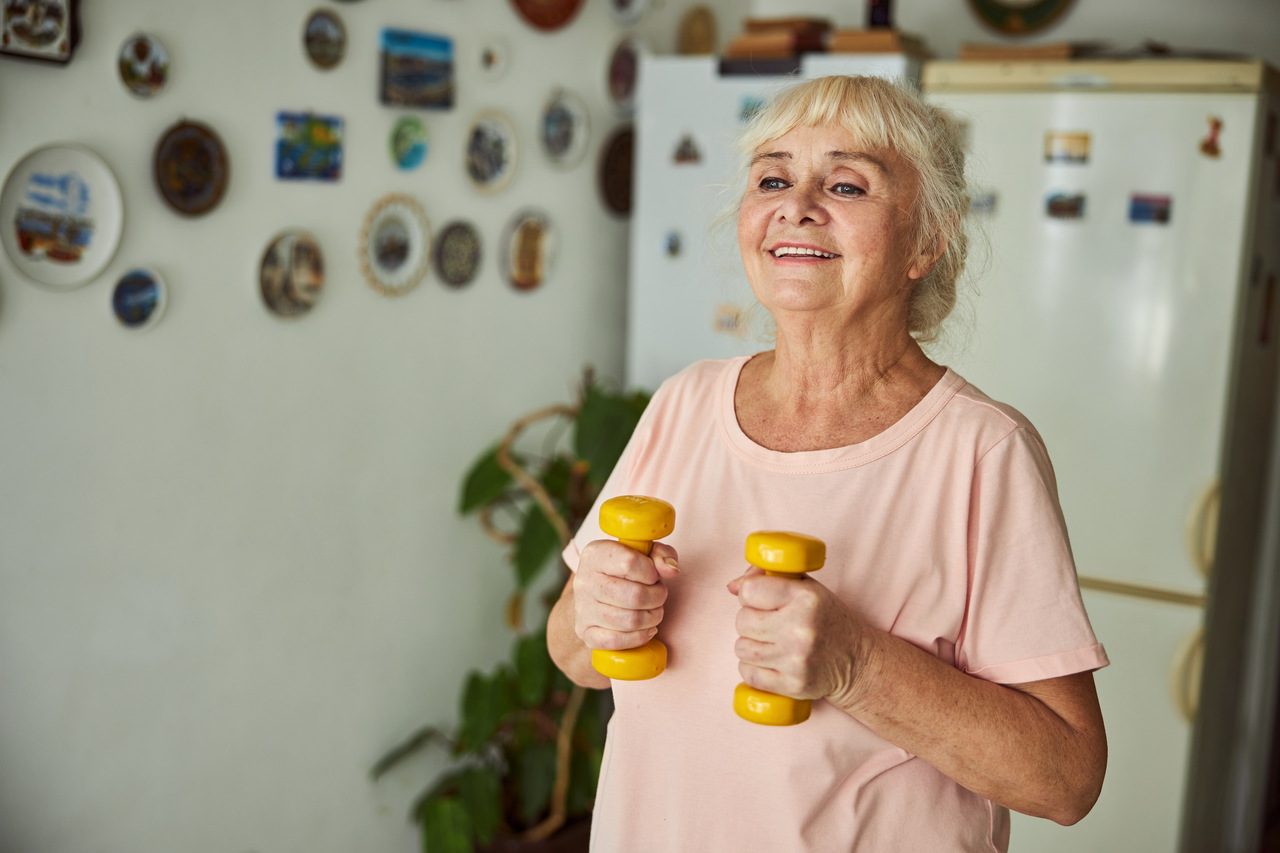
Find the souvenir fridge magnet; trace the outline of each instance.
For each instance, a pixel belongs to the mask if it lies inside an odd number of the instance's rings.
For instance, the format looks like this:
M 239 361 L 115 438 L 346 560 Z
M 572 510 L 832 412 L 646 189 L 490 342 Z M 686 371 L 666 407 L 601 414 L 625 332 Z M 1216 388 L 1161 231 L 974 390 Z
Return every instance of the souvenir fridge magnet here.
M 478 270 L 481 256 L 481 244 L 479 234 L 472 224 L 461 221 L 453 221 L 442 228 L 434 243 L 433 258 L 436 273 L 445 284 L 457 288 L 467 285 L 473 280 Z
M 634 37 L 624 37 L 615 47 L 611 55 L 607 72 L 607 84 L 609 96 L 617 107 L 623 110 L 630 110 L 633 105 L 638 72 L 640 44 Z
M 1050 218 L 1061 219 L 1083 219 L 1085 203 L 1085 195 L 1077 193 L 1058 192 L 1049 194 L 1046 199 L 1046 213 Z
M 763 97 L 746 95 L 741 98 L 739 106 L 739 121 L 743 123 L 748 122 L 765 107 L 765 101 Z
M 730 304 L 722 304 L 717 306 L 714 313 L 712 327 L 714 332 L 741 339 L 745 334 L 747 326 L 745 312 L 737 306 Z
M 305 314 L 311 310 L 320 296 L 325 279 L 322 253 L 312 234 L 301 230 L 286 230 L 275 236 L 265 251 L 260 264 L 259 279 L 260 294 L 267 308 L 278 316 L 289 317 Z
M 478 50 L 477 63 L 485 80 L 494 81 L 504 76 L 509 64 L 509 51 L 505 42 L 500 39 L 491 39 L 481 44 Z
M 513 6 L 521 18 L 529 25 L 537 29 L 547 31 L 557 30 L 567 25 L 576 15 L 583 4 L 583 0 L 511 0 Z
M 609 6 L 611 14 L 616 23 L 621 26 L 631 26 L 637 23 L 644 17 L 651 5 L 651 0 L 610 0 Z
M 105 162 L 91 150 L 80 145 L 62 144 L 38 148 L 24 156 L 9 172 L 0 195 L 0 236 L 6 253 L 19 272 L 38 283 L 61 291 L 86 285 L 102 271 L 114 255 L 122 234 L 123 206 L 119 183 Z
M 680 256 L 682 249 L 682 242 L 680 234 L 676 231 L 672 230 L 667 233 L 664 238 L 663 245 L 665 253 L 668 257 L 674 258 Z
M 167 303 L 167 290 L 164 280 L 153 270 L 146 268 L 136 268 L 128 271 L 118 280 L 113 290 L 111 299 L 113 312 L 117 319 L 124 327 L 135 330 L 148 329 L 160 321 Z
M 321 69 L 326 70 L 336 67 L 344 57 L 346 48 L 346 30 L 341 18 L 334 12 L 323 9 L 317 9 L 310 14 L 304 25 L 303 39 L 305 51 L 312 64 Z
M 1077 164 L 1084 164 L 1088 162 L 1090 150 L 1090 134 L 1082 132 L 1047 132 L 1045 136 L 1044 149 L 1044 162 L 1055 162 Z
M 678 29 L 677 44 L 677 53 L 681 55 L 706 55 L 715 53 L 716 39 L 716 25 L 713 12 L 707 6 L 696 6 L 689 9 L 681 19 Z
M 700 163 L 702 158 L 701 153 L 691 135 L 685 134 L 680 140 L 675 148 L 672 157 L 673 163 L 677 165 L 690 165 Z
M 602 150 L 598 178 L 602 198 L 607 209 L 620 216 L 628 216 L 631 210 L 631 194 L 634 130 L 629 124 L 614 131 Z
M 128 37 L 122 46 L 118 58 L 118 70 L 124 84 L 132 94 L 144 98 L 150 97 L 160 91 L 167 81 L 170 62 L 167 50 L 156 38 L 141 32 Z
M 416 169 L 424 160 L 427 153 L 427 144 L 426 129 L 422 121 L 415 116 L 404 116 L 397 121 L 390 136 L 390 149 L 393 162 L 402 170 Z
M 78 13 L 78 0 L 0 0 L 0 54 L 60 63 L 69 62 L 79 41 L 80 31 Z
M 343 119 L 335 116 L 326 116 L 308 113 L 278 112 L 277 117 L 277 136 L 275 166 L 277 178 L 284 180 L 315 180 L 331 182 L 340 180 L 343 164 Z
M 402 295 L 419 285 L 426 272 L 430 239 L 429 223 L 420 205 L 412 197 L 402 194 L 389 194 L 377 201 L 366 217 L 359 239 L 359 259 L 363 273 L 370 286 L 384 295 L 396 296 Z
M 1221 155 L 1219 139 L 1223 125 L 1222 118 L 1210 115 L 1207 119 L 1209 127 L 1208 133 L 1200 142 L 1199 149 L 1206 157 L 1217 158 Z
M 988 217 L 993 216 L 996 210 L 997 202 L 997 195 L 994 191 L 980 190 L 971 194 L 969 212 L 975 216 Z
M 157 188 L 165 202 L 178 213 L 189 216 L 203 215 L 216 207 L 225 193 L 229 177 L 229 162 L 223 142 L 212 129 L 202 123 L 183 120 L 172 126 L 163 134 L 156 147 L 153 159 L 153 170 Z
M 542 285 L 549 271 L 555 252 L 555 236 L 549 218 L 545 213 L 535 210 L 523 210 L 515 216 L 508 227 L 503 265 L 505 276 L 512 287 L 521 291 L 533 290 Z
M 468 175 L 475 186 L 484 192 L 494 192 L 505 186 L 510 180 L 515 167 L 517 154 L 514 129 L 510 121 L 502 114 L 492 111 L 480 113 L 472 125 L 467 137 L 465 166 Z
M 1128 217 L 1131 222 L 1142 223 L 1146 222 L 1160 224 L 1168 224 L 1171 216 L 1171 197 L 1166 195 L 1144 194 L 1135 193 L 1130 195 L 1129 213 Z
M 585 103 L 574 94 L 558 89 L 551 97 L 544 108 L 540 125 L 540 134 L 544 149 L 553 163 L 562 167 L 572 166 L 580 160 L 587 147 L 588 135 L 588 112 Z
M 453 41 L 443 36 L 401 29 L 385 28 L 381 34 L 380 100 L 385 105 L 437 109 L 452 109 L 454 100 L 453 57 Z

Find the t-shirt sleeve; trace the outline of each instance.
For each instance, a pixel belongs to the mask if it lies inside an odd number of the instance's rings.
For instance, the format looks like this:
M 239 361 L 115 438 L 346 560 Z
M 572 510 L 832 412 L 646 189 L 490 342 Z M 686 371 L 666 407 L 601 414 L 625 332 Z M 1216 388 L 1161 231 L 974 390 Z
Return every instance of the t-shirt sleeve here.
M 1103 648 L 1097 641 L 1084 608 L 1051 463 L 1038 434 L 1020 425 L 989 449 L 978 462 L 972 486 L 969 528 L 969 587 L 966 616 L 956 648 L 956 664 L 969 675 L 1004 684 L 1024 683 L 1102 668 L 1110 663 Z
M 589 542 L 606 537 L 599 528 L 599 513 L 601 504 L 611 497 L 631 493 L 631 484 L 637 459 L 643 456 L 645 448 L 651 440 L 658 408 L 662 405 L 663 391 L 661 387 L 651 398 L 615 466 L 607 479 L 591 509 L 562 553 L 562 558 L 571 571 L 577 570 L 582 550 Z

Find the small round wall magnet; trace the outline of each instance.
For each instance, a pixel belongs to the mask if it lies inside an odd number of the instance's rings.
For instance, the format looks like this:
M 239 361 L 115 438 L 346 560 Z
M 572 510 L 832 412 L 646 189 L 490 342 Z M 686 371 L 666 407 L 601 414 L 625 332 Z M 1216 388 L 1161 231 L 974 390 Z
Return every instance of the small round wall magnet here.
M 480 237 L 474 226 L 465 221 L 454 221 L 444 226 L 434 242 L 433 257 L 436 273 L 445 284 L 457 288 L 469 284 L 474 278 L 478 270 L 482 252 Z
M 400 296 L 418 286 L 425 275 L 429 258 L 430 226 L 426 216 L 416 199 L 404 194 L 388 194 L 377 201 L 367 215 L 359 239 L 359 259 L 366 281 L 376 290 L 386 296 Z
M 426 128 L 417 116 L 404 116 L 397 121 L 391 133 L 389 142 L 392 159 L 401 170 L 415 170 L 424 160 L 428 150 Z
M 556 247 L 554 230 L 547 214 L 539 210 L 527 209 L 517 213 L 508 226 L 504 249 L 503 272 L 508 282 L 515 290 L 528 291 L 536 289 L 543 284 L 553 262 Z
M 346 30 L 341 18 L 335 12 L 324 9 L 317 9 L 310 14 L 304 25 L 303 42 L 308 58 L 316 67 L 326 70 L 336 67 L 344 57 L 346 48 Z
M 156 147 L 153 160 L 153 170 L 157 188 L 165 202 L 178 213 L 189 216 L 195 216 L 207 213 L 217 206 L 225 193 L 229 178 L 229 164 L 226 151 L 221 140 L 211 128 L 199 122 L 183 120 L 170 127 L 162 136 Z
M 141 33 L 135 33 L 124 42 L 118 56 L 118 69 L 122 82 L 131 93 L 142 98 L 151 97 L 163 88 L 167 80 L 170 64 L 168 52 L 156 37 Z
M 633 107 L 639 67 L 639 55 L 642 49 L 641 43 L 635 37 L 627 36 L 619 41 L 611 54 L 607 71 L 607 88 L 610 97 L 618 108 L 627 111 Z
M 167 302 L 167 288 L 163 279 L 152 269 L 140 267 L 129 270 L 117 282 L 112 292 L 111 302 L 113 312 L 119 322 L 128 329 L 141 330 L 149 328 L 157 324 L 163 315 Z
M 634 25 L 642 19 L 651 7 L 651 0 L 611 0 L 609 5 L 611 14 L 617 24 L 624 27 Z
M 277 234 L 268 245 L 261 260 L 259 272 L 259 290 L 266 307 L 278 316 L 291 317 L 308 313 L 314 306 L 322 291 L 325 279 L 323 255 L 314 237 L 304 230 L 289 229 Z
M 572 166 L 580 160 L 587 147 L 588 137 L 588 109 L 580 97 L 563 90 L 555 90 L 544 108 L 540 128 L 540 137 L 545 151 L 553 163 L 562 167 Z
M 476 61 L 484 78 L 490 82 L 498 80 L 504 76 L 509 65 L 509 50 L 505 41 L 493 37 L 480 45 L 478 49 Z

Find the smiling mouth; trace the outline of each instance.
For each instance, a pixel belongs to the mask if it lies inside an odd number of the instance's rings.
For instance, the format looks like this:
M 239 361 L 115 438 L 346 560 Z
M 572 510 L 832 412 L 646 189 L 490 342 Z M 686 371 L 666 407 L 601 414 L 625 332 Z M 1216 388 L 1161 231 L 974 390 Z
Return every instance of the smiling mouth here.
M 818 249 L 793 246 L 781 246 L 767 252 L 775 258 L 780 259 L 798 258 L 803 259 L 833 259 L 839 257 L 839 255 Z

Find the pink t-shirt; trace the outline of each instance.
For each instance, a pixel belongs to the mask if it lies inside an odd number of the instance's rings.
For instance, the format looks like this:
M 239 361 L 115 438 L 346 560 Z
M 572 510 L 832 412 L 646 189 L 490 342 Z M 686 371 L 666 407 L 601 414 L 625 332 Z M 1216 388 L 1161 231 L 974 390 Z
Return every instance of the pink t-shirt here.
M 1040 437 L 1021 413 L 991 400 L 951 370 L 899 421 L 868 441 L 842 448 L 788 453 L 765 449 L 741 432 L 733 409 L 734 389 L 745 358 L 698 362 L 661 385 L 599 499 L 622 494 L 650 495 L 669 501 L 677 508 L 676 531 L 666 539 L 680 554 L 681 574 L 672 581 L 659 636 L 669 647 L 668 669 L 655 680 L 613 683 L 614 704 L 594 814 L 592 846 L 599 853 L 754 850 L 801 851 L 1005 851 L 1009 843 L 1008 810 L 971 792 L 826 702 L 815 701 L 810 721 L 790 728 L 751 725 L 734 714 L 730 700 L 740 678 L 734 650 L 738 601 L 724 586 L 744 571 L 743 542 L 756 529 L 792 530 L 819 537 L 827 543 L 827 565 L 813 576 L 871 624 L 927 651 L 973 676 L 1001 683 L 1027 682 L 1101 668 L 1109 663 L 1083 608 L 1051 466 Z M 600 537 L 597 505 L 563 555 L 574 570 L 584 545 Z

